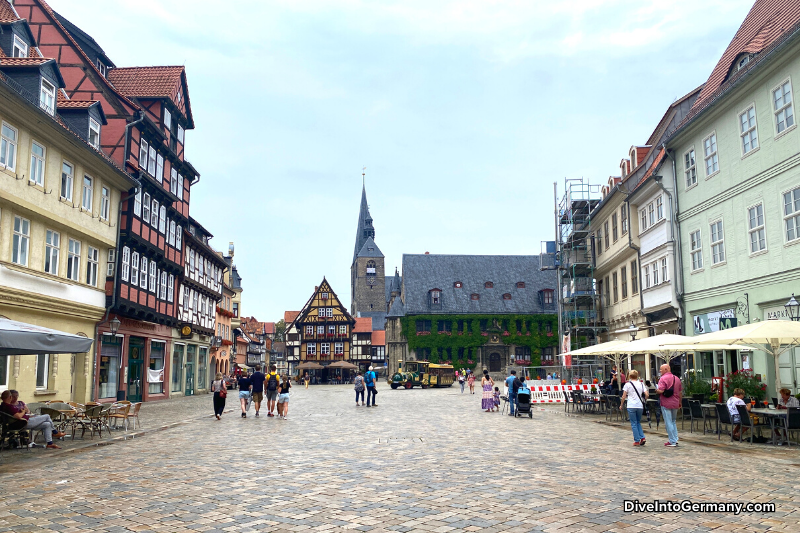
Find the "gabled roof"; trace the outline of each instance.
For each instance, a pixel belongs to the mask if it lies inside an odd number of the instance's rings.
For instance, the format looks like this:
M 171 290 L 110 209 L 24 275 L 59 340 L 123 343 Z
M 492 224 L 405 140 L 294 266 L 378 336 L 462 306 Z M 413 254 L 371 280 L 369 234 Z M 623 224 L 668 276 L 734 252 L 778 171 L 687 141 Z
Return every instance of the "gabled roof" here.
M 356 317 L 355 320 L 356 322 L 352 332 L 356 333 L 365 333 L 372 332 L 372 318 L 368 317 Z
M 374 241 L 372 237 L 368 237 L 364 243 L 361 249 L 357 255 L 357 257 L 372 258 L 383 258 L 384 256 Z
M 6 0 L 0 0 L 0 23 L 8 23 L 20 20 L 18 15 L 11 4 Z
M 557 288 L 556 272 L 540 270 L 539 255 L 470 255 L 404 254 L 403 259 L 403 274 L 405 314 L 467 314 L 471 313 L 492 314 L 528 314 L 546 312 L 540 301 L 539 290 Z M 441 289 L 441 304 L 436 309 L 429 306 L 429 291 L 435 288 Z M 525 282 L 525 288 L 516 288 L 517 282 Z M 485 288 L 486 281 L 493 283 L 493 288 Z M 462 283 L 461 289 L 454 286 L 456 280 Z M 388 316 L 394 316 L 394 304 Z M 504 299 L 504 294 L 510 294 L 512 299 Z M 473 294 L 479 295 L 477 300 L 472 299 Z
M 149 67 L 127 67 L 110 69 L 107 74 L 107 78 L 119 92 L 131 98 L 167 98 L 176 103 L 176 96 L 180 91 L 186 99 L 187 119 L 191 125 L 190 129 L 194 127 L 188 91 L 188 86 L 186 78 L 185 67 L 181 66 L 151 66 Z M 187 87 L 185 94 L 183 90 L 183 86 Z
M 372 346 L 381 346 L 385 345 L 385 330 L 377 330 L 373 331 L 371 341 Z
M 357 228 L 357 232 L 354 250 L 353 263 L 354 263 L 365 243 L 368 237 L 372 237 L 374 241 L 375 232 L 372 223 L 372 217 L 370 215 L 364 186 L 362 186 L 362 193 Z
M 285 311 L 284 314 L 284 322 L 288 328 L 291 323 L 295 320 L 300 313 L 300 311 Z
M 700 94 L 694 104 L 692 112 L 705 106 L 726 81 L 735 61 L 743 54 L 759 54 L 777 42 L 800 22 L 800 3 L 791 1 L 779 0 L 757 0 L 753 6 L 712 72 Z M 732 77 L 738 77 L 736 72 Z M 753 65 L 748 65 L 748 70 Z
M 113 67 L 117 66 L 111 60 L 99 44 L 92 37 L 72 23 L 60 14 L 54 11 L 53 13 L 59 22 L 69 33 L 77 36 L 93 49 L 97 53 L 103 56 L 109 66 Z
M 275 332 L 275 323 L 273 322 L 264 322 L 263 324 L 265 333 L 269 335 L 270 334 L 274 334 Z
M 387 315 L 386 314 L 387 318 L 400 317 L 405 316 L 405 307 L 400 297 L 397 297 L 392 304 L 390 309 Z

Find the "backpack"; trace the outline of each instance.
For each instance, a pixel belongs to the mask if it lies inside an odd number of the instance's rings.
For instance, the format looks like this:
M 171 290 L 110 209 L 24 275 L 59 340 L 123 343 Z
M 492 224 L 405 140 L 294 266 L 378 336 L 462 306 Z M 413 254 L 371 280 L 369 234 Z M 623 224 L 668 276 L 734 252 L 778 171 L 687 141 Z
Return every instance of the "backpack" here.
M 373 380 L 374 372 L 370 371 L 369 371 L 365 373 L 364 378 L 367 385 L 367 386 L 371 387 L 373 384 Z
M 272 373 L 271 372 L 268 376 L 267 389 L 269 391 L 273 391 L 277 390 L 278 386 L 278 380 L 276 374 Z

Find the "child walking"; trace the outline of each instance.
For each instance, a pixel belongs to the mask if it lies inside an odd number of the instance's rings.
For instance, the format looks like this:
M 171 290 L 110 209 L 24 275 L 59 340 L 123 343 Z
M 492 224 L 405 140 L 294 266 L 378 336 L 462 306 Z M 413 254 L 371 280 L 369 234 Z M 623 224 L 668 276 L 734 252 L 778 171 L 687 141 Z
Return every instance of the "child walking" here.
M 492 411 L 496 411 L 495 410 L 499 411 L 500 409 L 500 394 L 499 387 L 495 387 L 494 389 L 493 398 L 493 402 L 494 408 L 493 406 Z

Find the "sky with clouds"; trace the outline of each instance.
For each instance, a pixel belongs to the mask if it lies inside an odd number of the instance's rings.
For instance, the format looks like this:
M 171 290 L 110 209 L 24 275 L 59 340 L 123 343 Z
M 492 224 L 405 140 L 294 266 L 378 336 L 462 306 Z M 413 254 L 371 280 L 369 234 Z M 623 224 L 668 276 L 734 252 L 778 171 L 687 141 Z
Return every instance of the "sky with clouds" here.
M 378 245 L 386 256 L 387 275 L 402 265 L 402 253 L 492 254 L 539 254 L 541 241 L 553 239 L 553 183 L 579 176 L 600 184 L 616 173 L 631 144 L 643 144 L 669 104 L 705 81 L 752 5 L 752 0 L 675 0 L 668 2 L 633 0 L 520 1 L 480 0 L 229 0 L 49 0 L 53 8 L 95 38 L 118 66 L 186 64 L 196 129 L 187 133 L 187 157 L 201 174 L 201 182 L 193 188 L 191 214 L 215 235 L 212 244 L 223 251 L 232 240 L 236 247 L 235 262 L 243 279 L 243 313 L 268 321 L 281 319 L 285 310 L 299 310 L 324 275 L 349 306 L 350 269 L 361 191 L 361 169 L 366 166 L 366 187 Z

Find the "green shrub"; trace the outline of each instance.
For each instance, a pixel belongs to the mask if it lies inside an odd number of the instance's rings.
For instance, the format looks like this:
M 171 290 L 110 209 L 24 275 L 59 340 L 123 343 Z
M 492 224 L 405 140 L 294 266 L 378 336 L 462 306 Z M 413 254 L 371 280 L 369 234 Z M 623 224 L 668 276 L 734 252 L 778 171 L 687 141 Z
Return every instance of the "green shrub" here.
M 751 370 L 747 369 L 729 373 L 725 378 L 725 385 L 728 396 L 733 396 L 733 391 L 737 388 L 742 388 L 745 392 L 745 396 L 753 398 L 756 400 L 762 400 L 766 395 L 766 385 L 757 380 Z

